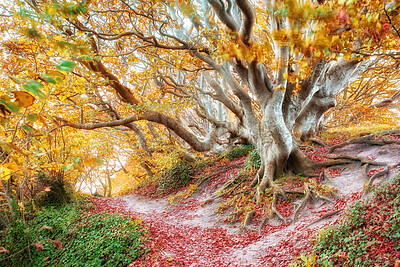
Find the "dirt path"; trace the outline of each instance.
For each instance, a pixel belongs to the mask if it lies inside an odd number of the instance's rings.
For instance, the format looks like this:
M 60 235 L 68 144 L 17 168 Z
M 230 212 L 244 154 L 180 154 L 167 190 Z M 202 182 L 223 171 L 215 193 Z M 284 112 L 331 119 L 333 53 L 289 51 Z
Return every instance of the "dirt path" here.
M 219 221 L 220 217 L 214 213 L 219 204 L 215 201 L 206 205 L 201 204 L 210 198 L 211 189 L 205 187 L 186 201 L 173 206 L 169 205 L 166 199 L 146 199 L 131 195 L 114 198 L 95 198 L 94 201 L 99 210 L 109 210 L 142 219 L 151 234 L 150 249 L 145 261 L 137 261 L 131 266 L 285 266 L 302 252 L 311 247 L 311 239 L 320 229 L 328 224 L 336 224 L 342 213 L 341 212 L 320 221 L 316 221 L 329 212 L 339 211 L 355 200 L 361 198 L 363 186 L 367 182 L 359 163 L 344 169 L 340 175 L 325 183 L 338 189 L 340 193 L 335 203 L 324 203 L 320 201 L 309 203 L 303 211 L 301 217 L 297 222 L 286 225 L 278 220 L 273 220 L 263 228 L 261 234 L 255 231 L 240 232 L 238 225 L 228 225 Z M 350 145 L 334 152 L 338 154 L 343 153 L 362 156 L 395 165 L 400 163 L 400 148 L 396 145 L 388 145 L 384 147 L 367 145 Z M 378 179 L 374 183 L 379 183 L 393 176 L 398 171 L 394 167 L 386 178 Z M 231 169 L 233 176 L 239 169 Z

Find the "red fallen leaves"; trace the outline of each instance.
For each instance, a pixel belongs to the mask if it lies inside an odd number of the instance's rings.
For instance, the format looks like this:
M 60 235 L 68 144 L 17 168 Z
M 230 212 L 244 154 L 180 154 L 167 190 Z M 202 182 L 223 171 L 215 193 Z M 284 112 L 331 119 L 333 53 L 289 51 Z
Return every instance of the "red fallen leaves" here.
M 231 254 L 237 249 L 242 248 L 250 244 L 255 242 L 261 238 L 257 233 L 251 232 L 240 234 L 229 234 L 226 229 L 216 228 L 205 228 L 180 224 L 180 219 L 175 221 L 172 215 L 173 211 L 169 211 L 168 213 L 140 214 L 144 224 L 147 228 L 149 233 L 149 239 L 146 245 L 150 250 L 146 255 L 146 257 L 134 262 L 129 266 L 215 266 L 219 265 L 224 266 L 230 266 L 234 260 Z M 93 198 L 92 200 L 96 207 L 96 212 L 105 211 L 113 211 L 117 210 L 121 213 L 130 216 L 135 216 L 139 215 L 124 208 L 124 203 L 118 199 L 109 199 Z M 280 226 L 271 226 L 267 225 L 264 230 L 264 234 L 267 229 L 272 232 L 283 228 Z
M 49 240 L 52 244 L 53 242 L 53 244 L 56 248 L 57 249 L 62 249 L 63 247 L 61 241 L 58 239 L 54 240 Z
M 331 169 L 327 169 L 323 168 L 321 169 L 319 169 L 315 170 L 315 173 L 319 174 L 324 172 L 326 170 L 332 177 L 336 177 L 341 175 L 341 172 L 344 170 L 341 168 Z
M 348 136 L 341 135 L 343 136 L 333 138 L 329 138 L 329 139 L 325 141 L 331 145 L 331 146 L 340 144 L 347 140 L 348 138 Z
M 273 226 L 267 223 L 262 230 L 260 235 L 254 232 L 250 232 L 239 234 L 230 234 L 227 230 L 219 228 L 209 228 L 194 226 L 184 221 L 197 217 L 196 212 L 200 203 L 196 199 L 191 199 L 179 204 L 173 209 L 164 212 L 140 213 L 129 210 L 123 200 L 116 198 L 92 198 L 96 208 L 93 212 L 98 212 L 102 211 L 115 212 L 142 219 L 143 225 L 149 233 L 146 247 L 150 249 L 142 258 L 134 262 L 129 266 L 248 266 L 235 256 L 239 250 L 245 255 L 250 244 L 254 244 L 259 241 L 265 236 L 278 232 L 276 235 L 281 241 L 278 245 L 274 244 L 267 248 L 263 247 L 262 252 L 263 256 L 258 258 L 258 264 L 251 263 L 250 266 L 286 266 L 303 251 L 310 248 L 311 237 L 316 233 L 317 228 L 308 229 L 303 225 L 290 232 L 284 229 L 288 226 L 283 224 Z M 216 175 L 206 187 L 210 189 L 225 182 L 236 174 L 238 168 L 234 167 Z M 278 198 L 277 210 L 287 218 L 293 211 L 292 204 Z M 336 200 L 333 210 L 344 208 L 349 201 L 360 198 L 362 194 L 355 194 Z M 317 156 L 328 151 L 321 147 L 318 151 L 308 152 L 309 157 Z M 342 169 L 329 170 L 331 176 L 338 176 Z M 222 166 L 213 166 L 208 168 L 208 172 L 211 173 Z M 225 164 L 236 164 L 245 160 L 241 158 Z M 261 219 L 261 213 L 256 213 L 255 221 Z M 328 159 L 322 157 L 317 159 L 321 161 Z M 321 214 L 316 214 L 316 218 L 320 218 Z
M 318 147 L 317 149 L 312 151 L 307 151 L 309 150 L 304 151 L 306 155 L 309 159 L 317 162 L 321 162 L 329 160 L 321 155 L 328 153 L 328 149 L 323 147 Z
M 292 203 L 284 201 L 279 199 L 277 204 L 276 207 L 279 213 L 285 217 L 289 217 L 292 213 L 293 211 L 293 207 Z
M 184 211 L 189 211 L 193 208 L 197 209 L 198 202 L 196 200 L 186 201 L 184 205 L 175 209 L 160 213 L 138 214 L 127 209 L 123 200 L 116 198 L 93 198 L 92 200 L 96 207 L 95 212 L 105 211 L 121 213 L 133 217 L 140 217 L 149 234 L 146 246 L 149 250 L 146 256 L 132 263 L 130 267 L 139 266 L 286 266 L 305 249 L 309 249 L 311 237 L 317 230 L 304 229 L 304 226 L 290 232 L 285 231 L 280 243 L 267 248 L 262 248 L 263 257 L 258 258 L 258 264 L 242 262 L 239 258 L 233 256 L 244 249 L 244 255 L 249 245 L 258 242 L 265 236 L 283 230 L 288 226 L 284 224 L 276 225 L 265 224 L 260 236 L 257 232 L 248 232 L 240 234 L 232 234 L 221 228 L 205 228 L 181 223 L 181 218 L 186 216 Z M 292 211 L 292 204 L 278 198 L 277 209 L 285 216 L 289 216 Z M 348 202 L 342 202 L 338 201 L 336 206 L 341 207 Z M 354 196 L 348 196 L 348 200 L 354 198 Z M 277 233 L 278 238 L 283 234 Z
M 311 239 L 317 231 L 317 229 L 312 229 L 304 228 L 299 231 L 293 231 L 287 232 L 284 238 L 276 245 L 269 247 L 265 250 L 265 254 L 260 258 L 264 266 L 287 266 L 295 258 L 300 255 L 300 252 L 311 248 Z
M 34 244 L 36 247 L 38 251 L 45 249 L 44 248 L 43 244 L 40 242 L 38 242 Z
M 379 172 L 384 170 L 384 168 L 382 167 L 380 168 L 372 169 L 368 171 L 367 176 L 370 177 L 371 177 L 375 174 Z
M 0 247 L 0 253 L 4 253 L 8 254 L 11 252 L 3 247 Z

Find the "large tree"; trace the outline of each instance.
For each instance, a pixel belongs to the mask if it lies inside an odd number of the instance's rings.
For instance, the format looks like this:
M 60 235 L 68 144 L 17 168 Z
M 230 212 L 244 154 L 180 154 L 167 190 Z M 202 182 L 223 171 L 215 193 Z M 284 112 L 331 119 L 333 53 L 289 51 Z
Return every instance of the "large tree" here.
M 326 163 L 313 163 L 299 150 L 298 141 L 317 132 L 324 113 L 335 104 L 336 96 L 352 81 L 365 71 L 379 55 L 397 58 L 398 38 L 398 6 L 396 2 L 378 1 L 292 1 L 207 0 L 93 1 L 43 1 L 30 0 L 20 3 L 15 17 L 2 19 L 19 23 L 20 30 L 7 34 L 8 52 L 12 54 L 23 46 L 22 34 L 39 46 L 48 45 L 53 52 L 41 55 L 56 63 L 64 59 L 57 67 L 75 77 L 79 83 L 77 92 L 57 99 L 75 105 L 75 111 L 59 113 L 58 107 L 51 111 L 61 125 L 90 130 L 104 127 L 125 128 L 135 132 L 141 147 L 150 154 L 156 150 L 148 145 L 145 132 L 152 133 L 153 123 L 164 126 L 196 151 L 209 151 L 219 144 L 236 139 L 256 146 L 261 157 L 261 166 L 253 183 L 259 193 L 274 185 L 272 181 L 285 171 L 305 173 Z M 53 71 L 44 71 L 44 76 L 23 77 L 32 80 L 14 80 L 39 95 L 33 81 L 52 82 L 52 78 L 62 76 Z

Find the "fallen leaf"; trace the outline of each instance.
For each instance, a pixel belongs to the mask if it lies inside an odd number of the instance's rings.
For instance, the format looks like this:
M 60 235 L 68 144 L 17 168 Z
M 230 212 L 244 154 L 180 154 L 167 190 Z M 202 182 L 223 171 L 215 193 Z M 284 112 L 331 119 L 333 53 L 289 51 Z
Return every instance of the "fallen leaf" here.
M 34 244 L 36 247 L 38 251 L 45 249 L 44 248 L 42 243 L 40 242 L 38 242 Z
M 63 247 L 61 242 L 58 238 L 57 240 L 50 240 L 54 245 L 57 249 L 62 249 Z
M 46 230 L 53 231 L 53 228 L 46 225 L 44 225 L 39 229 L 42 230 Z
M 0 247 L 0 253 L 5 253 L 9 254 L 11 252 L 3 247 Z

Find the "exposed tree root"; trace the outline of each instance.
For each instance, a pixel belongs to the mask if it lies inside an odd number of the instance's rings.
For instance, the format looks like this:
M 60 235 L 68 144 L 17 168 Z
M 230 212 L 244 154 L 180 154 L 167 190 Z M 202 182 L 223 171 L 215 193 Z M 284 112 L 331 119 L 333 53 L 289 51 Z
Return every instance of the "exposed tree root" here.
M 297 221 L 302 211 L 309 200 L 314 197 L 325 201 L 330 203 L 334 203 L 334 200 L 326 196 L 321 194 L 317 189 L 312 186 L 312 184 L 306 183 L 304 185 L 304 190 L 302 191 L 297 191 L 299 190 L 294 191 L 290 191 L 290 193 L 302 193 L 305 195 L 304 197 L 301 201 L 299 205 L 296 209 L 293 214 L 293 222 Z
M 368 181 L 366 184 L 364 188 L 364 192 L 368 192 L 373 184 L 373 183 L 375 179 L 388 174 L 389 172 L 389 167 L 388 165 L 384 166 L 384 169 L 380 171 L 379 171 L 373 175 L 369 178 L 367 174 L 368 172 L 368 165 L 364 167 L 364 172 L 367 179 L 368 177 Z
M 375 161 L 367 158 L 366 157 L 349 155 L 347 154 L 343 154 L 339 155 L 325 155 L 324 157 L 331 159 L 339 160 L 341 159 L 355 161 L 360 161 L 362 165 L 363 164 L 369 164 L 381 166 L 386 166 L 387 164 L 387 163 Z
M 281 171 L 276 162 L 270 161 L 262 161 L 261 166 L 256 176 L 251 183 L 251 187 L 257 187 L 254 197 L 256 203 L 260 204 L 265 187 L 272 189 L 272 200 L 264 209 L 264 217 L 261 222 L 258 229 L 260 233 L 267 222 L 275 216 L 286 223 L 289 220 L 281 214 L 277 209 L 276 205 L 278 197 L 281 196 L 287 200 L 286 194 L 302 194 L 303 198 L 295 209 L 290 221 L 296 222 L 310 199 L 314 198 L 319 199 L 325 202 L 334 203 L 334 199 L 322 193 L 320 187 L 310 182 L 304 183 L 303 190 L 285 190 L 280 186 L 273 183 L 273 177 L 277 177 Z M 365 191 L 369 190 L 375 179 L 388 174 L 389 169 L 393 167 L 384 162 L 375 161 L 368 157 L 357 156 L 345 154 L 335 155 L 315 155 L 329 159 L 321 162 L 314 162 L 309 160 L 303 153 L 295 151 L 291 153 L 287 166 L 287 170 L 302 174 L 307 177 L 318 177 L 319 175 L 320 180 L 325 179 L 332 181 L 333 178 L 327 169 L 320 173 L 315 173 L 315 170 L 334 166 L 352 164 L 358 161 L 364 167 L 365 175 L 368 179 L 365 187 Z M 332 152 L 336 149 L 350 144 L 361 143 L 366 143 L 375 145 L 400 144 L 400 140 L 386 138 L 382 138 L 382 136 L 390 134 L 400 135 L 399 130 L 389 130 L 352 139 L 331 147 L 328 153 Z M 253 217 L 257 210 L 252 210 L 246 213 L 242 226 L 244 230 L 247 227 L 253 222 Z M 372 165 L 385 168 L 378 171 L 370 177 L 368 177 L 368 168 Z M 224 184 L 223 189 L 229 193 L 234 192 L 237 187 L 228 190 L 236 180 L 231 180 Z M 308 226 L 319 221 L 342 211 L 343 209 L 323 215 L 317 220 L 309 224 Z M 309 140 L 323 147 L 328 147 L 327 143 L 319 139 Z
M 343 158 L 337 158 L 333 160 L 332 160 L 317 162 L 313 162 L 310 166 L 310 171 L 302 173 L 306 176 L 312 177 L 319 176 L 314 173 L 314 170 L 329 167 L 340 165 L 345 165 L 350 164 L 354 162 L 354 160 Z M 317 156 L 321 156 L 326 158 L 330 158 L 330 156 L 324 155 L 315 155 Z M 331 156 L 334 157 L 336 156 Z
M 280 214 L 276 207 L 276 203 L 278 194 L 275 192 L 273 195 L 273 199 L 271 204 L 269 216 L 271 218 L 273 218 L 274 214 L 276 214 L 278 218 L 279 218 L 285 222 L 285 224 L 287 220 L 286 219 L 283 215 Z
M 243 167 L 244 163 L 239 163 L 235 164 L 218 169 L 215 171 L 205 176 L 197 182 L 197 186 L 201 186 L 203 183 L 216 176 L 233 168 L 239 168 Z
M 330 182 L 332 182 L 333 177 L 332 176 L 327 169 L 324 169 L 322 173 L 321 174 L 321 182 L 322 180 L 322 179 L 326 179 Z
M 245 229 L 252 223 L 254 215 L 256 212 L 256 210 L 252 210 L 247 213 L 245 218 L 243 222 L 242 229 Z
M 297 221 L 300 212 L 303 208 L 307 202 L 310 198 L 311 197 L 311 193 L 309 189 L 308 183 L 305 183 L 304 186 L 304 192 L 305 196 L 302 200 L 298 207 L 296 209 L 293 214 L 293 220 L 294 222 Z
M 313 138 L 309 138 L 308 140 L 322 147 L 326 147 L 329 146 L 323 139 L 315 137 L 311 137 Z
M 278 194 L 276 191 L 273 195 L 273 198 L 270 206 L 266 213 L 268 214 L 263 218 L 263 219 L 258 229 L 258 231 L 260 234 L 262 229 L 268 221 L 274 217 L 274 214 L 285 223 L 287 223 L 287 218 L 286 218 L 277 210 L 276 205 Z
M 331 146 L 328 152 L 328 153 L 332 153 L 335 149 L 344 147 L 345 146 L 351 144 L 362 143 L 366 143 L 378 145 L 393 144 L 400 144 L 400 140 L 390 139 L 384 138 L 377 140 L 374 139 L 377 137 L 386 135 L 399 133 L 399 129 L 394 129 L 396 130 L 387 130 L 379 132 L 348 140 L 336 145 Z
M 305 227 L 309 227 L 311 225 L 321 221 L 325 219 L 326 218 L 330 217 L 337 214 L 338 213 L 342 212 L 345 209 L 344 208 L 334 211 L 326 213 L 320 217 L 316 220 L 312 222 L 305 226 Z

